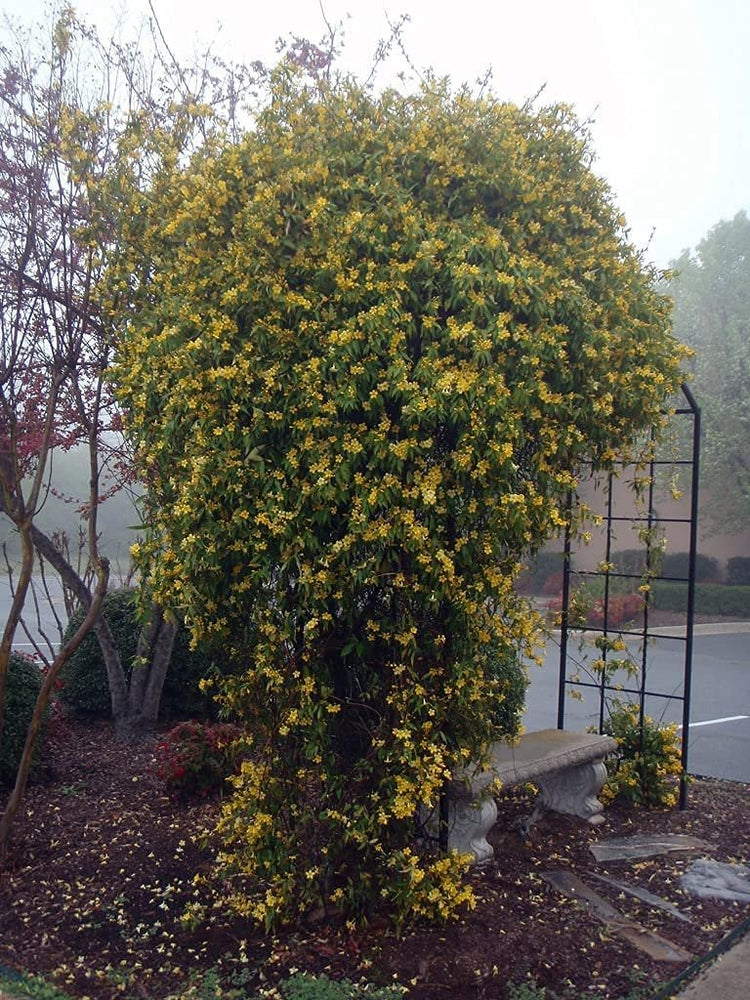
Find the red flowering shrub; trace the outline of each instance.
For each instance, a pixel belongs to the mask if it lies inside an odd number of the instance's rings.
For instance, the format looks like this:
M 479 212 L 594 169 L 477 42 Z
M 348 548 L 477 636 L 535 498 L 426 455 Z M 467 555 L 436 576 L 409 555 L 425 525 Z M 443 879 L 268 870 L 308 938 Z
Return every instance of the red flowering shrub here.
M 605 601 L 601 598 L 596 598 L 587 603 L 580 592 L 572 596 L 569 612 L 569 622 L 572 627 L 581 627 L 585 625 L 602 628 L 605 623 Z M 608 628 L 616 628 L 638 617 L 643 607 L 643 598 L 638 592 L 620 595 L 613 595 L 609 597 L 606 621 Z M 562 610 L 562 597 L 556 597 L 547 604 L 548 611 L 559 617 Z
M 203 723 L 189 720 L 180 724 L 170 731 L 156 746 L 157 774 L 165 783 L 168 793 L 185 797 L 198 795 L 204 797 L 221 791 L 227 777 L 238 772 L 241 759 L 241 751 L 236 742 L 241 735 L 240 727 L 226 723 Z

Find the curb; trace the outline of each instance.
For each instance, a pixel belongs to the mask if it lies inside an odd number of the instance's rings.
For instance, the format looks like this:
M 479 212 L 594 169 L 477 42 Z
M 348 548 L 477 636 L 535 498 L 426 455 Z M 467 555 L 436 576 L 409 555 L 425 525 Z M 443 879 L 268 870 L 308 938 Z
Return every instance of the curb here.
M 659 988 L 648 1000 L 670 1000 L 680 998 L 684 1000 L 714 1000 L 717 996 L 725 1000 L 743 1000 L 750 995 L 750 916 L 738 925 L 705 954 L 697 959 L 673 979 Z
M 693 636 L 729 634 L 741 634 L 750 633 L 750 621 L 699 623 L 693 624 Z M 685 637 L 687 628 L 683 625 L 672 625 L 668 626 L 654 626 L 649 628 L 645 634 L 649 637 L 665 636 L 672 637 Z M 586 629 L 576 629 L 571 631 L 578 635 L 586 637 L 593 637 L 601 635 L 601 631 L 590 631 Z M 561 633 L 559 628 L 551 629 L 551 634 L 558 639 Z M 617 633 L 617 629 L 613 627 L 609 631 L 613 634 Z M 631 638 L 643 638 L 640 632 Z

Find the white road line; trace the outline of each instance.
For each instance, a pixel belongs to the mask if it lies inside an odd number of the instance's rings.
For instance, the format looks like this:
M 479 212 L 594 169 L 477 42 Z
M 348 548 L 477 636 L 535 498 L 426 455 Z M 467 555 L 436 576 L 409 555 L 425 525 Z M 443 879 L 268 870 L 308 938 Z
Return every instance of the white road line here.
M 744 715 L 739 715 L 737 716 L 727 717 L 697 722 L 690 723 L 688 728 L 693 728 L 742 720 L 750 718 L 750 716 Z M 682 728 L 682 725 L 677 728 Z

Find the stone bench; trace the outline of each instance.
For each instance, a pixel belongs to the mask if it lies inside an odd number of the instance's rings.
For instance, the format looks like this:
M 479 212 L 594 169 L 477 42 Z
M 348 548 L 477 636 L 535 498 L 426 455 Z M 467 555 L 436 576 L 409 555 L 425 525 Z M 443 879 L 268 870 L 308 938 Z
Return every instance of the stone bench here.
M 539 815 L 548 810 L 579 817 L 593 824 L 601 822 L 603 806 L 597 797 L 607 777 L 604 758 L 618 747 L 616 741 L 608 736 L 549 729 L 523 735 L 515 745 L 500 743 L 493 745 L 491 767 L 464 780 L 452 780 L 447 787 L 448 848 L 474 855 L 476 865 L 488 861 L 493 855 L 493 849 L 485 837 L 497 820 L 497 807 L 489 786 L 498 780 L 503 789 L 532 781 L 540 790 L 532 816 L 526 822 L 527 829 Z

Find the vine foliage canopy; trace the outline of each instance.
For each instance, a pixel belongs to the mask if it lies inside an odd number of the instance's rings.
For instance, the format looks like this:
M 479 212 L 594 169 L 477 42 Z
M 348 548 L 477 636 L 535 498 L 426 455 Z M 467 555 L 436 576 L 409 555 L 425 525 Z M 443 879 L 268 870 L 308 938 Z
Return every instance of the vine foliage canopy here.
M 606 184 L 592 172 L 589 137 L 566 107 L 519 108 L 432 82 L 414 96 L 389 91 L 377 97 L 351 83 L 310 90 L 284 69 L 254 131 L 163 179 L 133 216 L 131 246 L 145 247 L 150 264 L 131 285 L 136 301 L 122 332 L 116 378 L 149 491 L 154 530 L 138 550 L 160 600 L 187 613 L 195 634 L 233 643 L 246 669 L 220 693 L 228 711 L 247 720 L 253 745 L 219 825 L 238 909 L 270 924 L 323 902 L 360 914 L 383 900 L 401 916 L 450 917 L 472 898 L 460 877 L 467 859 L 416 854 L 413 841 L 416 806 L 434 803 L 445 780 L 516 729 L 518 717 L 496 710 L 509 695 L 511 666 L 532 640 L 531 619 L 512 592 L 519 561 L 561 528 L 565 498 L 583 458 L 607 467 L 641 428 L 657 423 L 666 399 L 680 384 L 680 353 L 671 335 L 667 302 L 654 291 L 654 277 L 629 245 Z

